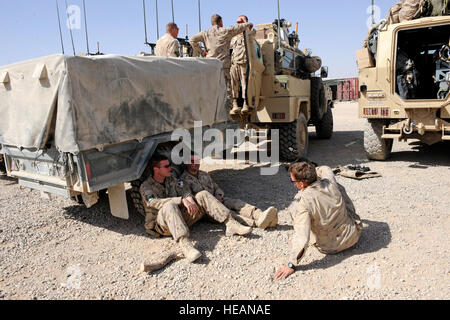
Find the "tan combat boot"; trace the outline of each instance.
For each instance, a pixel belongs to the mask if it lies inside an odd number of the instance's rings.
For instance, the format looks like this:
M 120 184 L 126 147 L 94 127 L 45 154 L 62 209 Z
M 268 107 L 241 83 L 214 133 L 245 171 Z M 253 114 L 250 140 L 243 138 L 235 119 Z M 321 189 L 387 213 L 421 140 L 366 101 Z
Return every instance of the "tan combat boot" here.
M 263 212 L 259 210 L 255 213 L 256 226 L 261 229 L 265 230 L 266 228 L 271 227 L 275 224 L 275 227 L 278 222 L 278 211 L 277 209 L 273 207 L 269 207 L 268 209 Z
M 251 112 L 251 108 L 246 104 L 248 103 L 244 103 L 244 105 L 241 111 L 242 114 L 247 114 Z
M 235 220 L 232 216 L 230 216 L 225 224 L 226 226 L 226 237 L 230 237 L 234 235 L 240 235 L 242 236 L 251 233 L 252 229 L 251 227 L 247 227 L 242 225 Z
M 240 115 L 241 111 L 241 110 L 238 105 L 237 99 L 233 99 L 233 107 L 231 111 L 230 112 L 230 116 L 233 116 Z
M 194 247 L 192 243 L 188 238 L 184 237 L 183 237 L 179 240 L 179 244 L 183 253 L 185 258 L 190 262 L 192 263 L 201 257 L 201 253 L 196 249 Z

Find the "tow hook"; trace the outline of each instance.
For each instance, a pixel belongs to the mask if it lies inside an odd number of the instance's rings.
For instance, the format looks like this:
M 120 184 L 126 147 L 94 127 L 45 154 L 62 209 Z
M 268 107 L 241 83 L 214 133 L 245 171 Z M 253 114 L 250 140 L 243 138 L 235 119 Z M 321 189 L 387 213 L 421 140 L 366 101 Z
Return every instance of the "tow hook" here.
M 409 135 L 413 133 L 414 129 L 414 128 L 416 125 L 417 124 L 416 121 L 412 121 L 408 126 L 409 119 L 408 121 L 405 125 L 403 129 L 403 132 L 407 135 Z

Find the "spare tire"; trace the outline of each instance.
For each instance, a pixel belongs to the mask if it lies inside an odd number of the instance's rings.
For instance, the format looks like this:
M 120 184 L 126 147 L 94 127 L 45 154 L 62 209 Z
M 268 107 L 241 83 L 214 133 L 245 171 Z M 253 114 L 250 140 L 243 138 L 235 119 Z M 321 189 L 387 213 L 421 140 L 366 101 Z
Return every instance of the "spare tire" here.
M 314 123 L 320 122 L 322 119 L 325 113 L 327 105 L 325 90 L 322 79 L 318 77 L 313 77 L 315 78 L 311 78 L 311 99 L 310 97 L 311 105 L 311 121 Z

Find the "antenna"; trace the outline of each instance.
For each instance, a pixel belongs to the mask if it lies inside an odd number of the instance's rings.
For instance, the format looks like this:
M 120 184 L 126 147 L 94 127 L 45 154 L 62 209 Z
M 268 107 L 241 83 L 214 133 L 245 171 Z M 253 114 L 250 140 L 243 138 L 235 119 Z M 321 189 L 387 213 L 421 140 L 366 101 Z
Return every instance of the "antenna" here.
M 281 54 L 282 53 L 281 40 L 281 28 L 280 13 L 280 9 L 279 0 L 277 0 L 278 12 L 278 50 Z
M 58 0 L 56 0 L 56 5 L 58 20 L 59 30 L 60 34 L 60 38 L 62 50 L 62 54 L 65 54 L 64 49 L 63 39 L 62 32 L 60 17 L 59 6 L 58 4 Z
M 156 15 L 157 31 L 157 36 L 158 40 L 160 38 L 159 31 L 159 20 L 158 5 L 158 0 L 156 0 Z
M 172 22 L 175 23 L 174 13 L 174 9 L 173 0 L 171 0 L 172 14 Z
M 86 42 L 87 48 L 87 55 L 90 55 L 89 44 L 88 33 L 87 20 L 86 11 L 85 0 L 83 0 L 84 17 L 85 23 Z
M 200 0 L 198 0 L 198 9 L 199 25 L 199 32 L 201 32 L 201 7 Z
M 66 12 L 69 23 L 70 36 L 71 36 L 72 45 L 74 56 L 76 55 L 75 50 L 76 52 L 74 44 L 72 31 L 72 27 L 70 23 L 70 19 L 69 15 L 68 10 L 67 0 L 65 0 L 66 10 Z
M 145 38 L 145 44 L 149 43 L 148 42 L 147 32 L 146 15 L 146 9 L 145 0 L 143 0 L 143 8 L 144 18 L 144 22 Z
M 370 1 L 372 2 L 372 26 L 376 25 L 375 24 L 375 20 L 374 13 L 375 15 L 374 10 L 374 0 Z

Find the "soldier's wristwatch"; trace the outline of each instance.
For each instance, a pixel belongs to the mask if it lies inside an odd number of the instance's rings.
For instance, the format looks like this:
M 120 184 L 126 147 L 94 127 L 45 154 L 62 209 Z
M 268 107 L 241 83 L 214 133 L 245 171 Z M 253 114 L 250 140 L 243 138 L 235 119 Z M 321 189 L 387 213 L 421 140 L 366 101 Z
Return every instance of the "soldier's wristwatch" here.
M 290 263 L 288 263 L 288 267 L 294 270 L 295 270 L 295 268 L 294 264 Z

